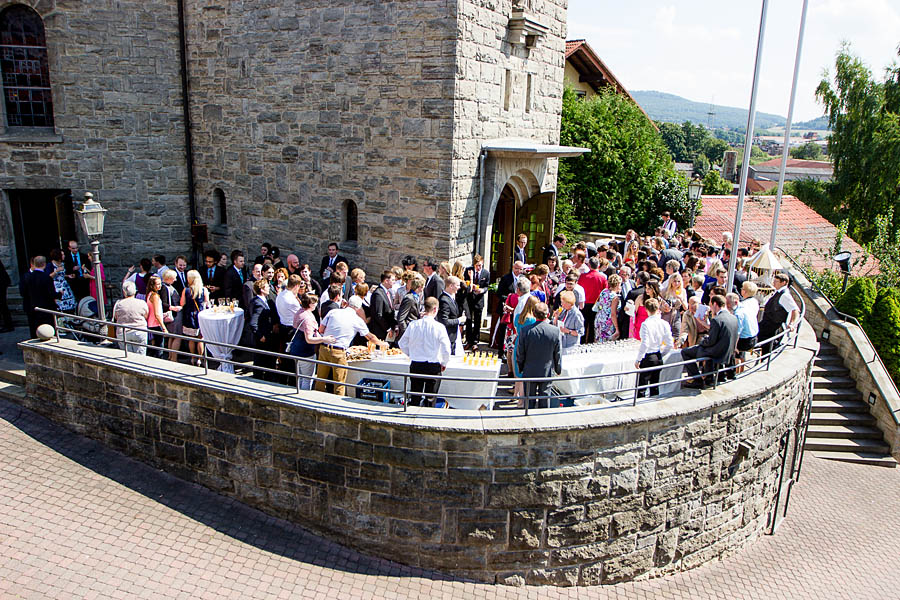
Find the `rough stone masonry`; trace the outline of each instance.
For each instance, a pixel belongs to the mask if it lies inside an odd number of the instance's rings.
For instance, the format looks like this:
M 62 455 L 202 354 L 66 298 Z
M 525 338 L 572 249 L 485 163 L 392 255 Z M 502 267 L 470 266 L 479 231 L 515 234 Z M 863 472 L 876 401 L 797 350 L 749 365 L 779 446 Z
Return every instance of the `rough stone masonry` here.
M 80 347 L 74 342 L 22 344 L 28 372 L 25 406 L 72 429 L 155 466 L 367 552 L 396 561 L 484 581 L 516 584 L 591 585 L 661 575 L 694 567 L 737 550 L 762 532 L 775 500 L 780 470 L 779 439 L 795 423 L 809 399 L 809 372 L 815 339 L 785 352 L 765 370 L 712 391 L 610 410 L 553 411 L 526 416 L 417 408 L 401 414 L 379 405 L 310 392 L 299 396 L 284 387 L 213 372 L 168 373 L 155 359 L 132 356 L 126 360 L 114 349 Z M 744 456 L 738 449 L 742 441 L 752 449 Z

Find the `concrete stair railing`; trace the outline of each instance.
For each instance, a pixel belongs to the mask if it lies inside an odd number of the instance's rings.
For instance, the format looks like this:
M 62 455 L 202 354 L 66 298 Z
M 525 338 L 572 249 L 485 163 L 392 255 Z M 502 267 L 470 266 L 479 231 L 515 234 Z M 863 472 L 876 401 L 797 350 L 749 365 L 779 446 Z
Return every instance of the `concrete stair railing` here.
M 889 467 L 895 467 L 897 463 L 890 454 L 890 449 L 856 386 L 856 381 L 838 353 L 837 347 L 820 339 L 820 351 L 812 371 L 814 390 L 810 419 L 805 448 L 821 458 Z

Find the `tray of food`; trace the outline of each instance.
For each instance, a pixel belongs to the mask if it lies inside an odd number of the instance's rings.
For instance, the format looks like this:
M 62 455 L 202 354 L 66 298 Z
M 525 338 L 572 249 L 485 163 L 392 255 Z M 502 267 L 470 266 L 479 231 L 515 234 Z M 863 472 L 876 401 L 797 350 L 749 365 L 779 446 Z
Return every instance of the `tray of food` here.
M 377 359 L 386 356 L 394 357 L 403 355 L 402 351 L 397 348 L 391 348 L 385 351 L 381 351 L 372 345 L 368 346 L 362 346 L 350 346 L 347 351 L 347 357 L 348 361 L 361 361 Z

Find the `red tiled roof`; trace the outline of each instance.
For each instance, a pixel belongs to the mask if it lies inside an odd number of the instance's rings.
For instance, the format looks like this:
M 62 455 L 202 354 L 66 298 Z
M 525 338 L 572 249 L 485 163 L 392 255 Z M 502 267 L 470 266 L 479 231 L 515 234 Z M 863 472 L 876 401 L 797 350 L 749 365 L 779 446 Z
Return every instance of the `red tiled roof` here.
M 768 191 L 778 185 L 778 181 L 762 180 L 748 178 L 747 182 L 746 191 L 749 193 L 756 193 Z
M 565 57 L 567 58 L 577 49 L 582 45 L 586 43 L 586 40 L 582 39 L 577 40 L 566 40 L 566 46 Z
M 788 158 L 786 165 L 787 168 L 827 169 L 834 167 L 830 161 L 818 161 L 798 159 Z M 753 165 L 759 167 L 780 167 L 782 158 L 777 158 Z
M 827 258 L 820 256 L 833 246 L 838 229 L 816 212 L 794 196 L 784 195 L 780 212 L 776 244 L 801 264 L 808 262 L 819 271 L 837 267 Z M 724 232 L 733 232 L 737 205 L 737 196 L 704 196 L 702 200 L 702 214 L 696 218 L 695 229 L 702 237 L 720 241 Z M 776 196 L 747 196 L 745 200 L 742 220 L 740 245 L 745 246 L 755 237 L 765 243 L 770 239 Z M 863 248 L 848 236 L 843 236 L 842 249 L 851 251 L 854 258 L 868 254 Z M 856 268 L 856 274 L 877 272 L 877 263 L 871 256 L 866 265 Z

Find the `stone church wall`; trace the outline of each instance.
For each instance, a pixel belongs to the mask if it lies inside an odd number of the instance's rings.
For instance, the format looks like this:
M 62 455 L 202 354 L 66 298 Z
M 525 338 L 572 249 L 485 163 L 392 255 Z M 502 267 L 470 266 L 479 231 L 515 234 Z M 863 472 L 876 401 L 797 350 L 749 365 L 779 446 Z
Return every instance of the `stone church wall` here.
M 30 0 L 20 3 L 32 6 L 43 17 L 47 40 L 56 129 L 62 141 L 42 142 L 13 140 L 9 135 L 0 136 L 0 190 L 49 189 L 70 190 L 78 204 L 87 190 L 109 210 L 101 252 L 114 275 L 118 266 L 133 264 L 152 250 L 173 254 L 190 250 L 186 163 L 178 59 L 178 21 L 175 1 L 92 0 L 88 2 L 60 0 Z M 15 268 L 12 220 L 9 201 L 4 193 L 0 210 L 0 258 L 11 272 Z M 15 3 L 0 1 L 0 10 Z

